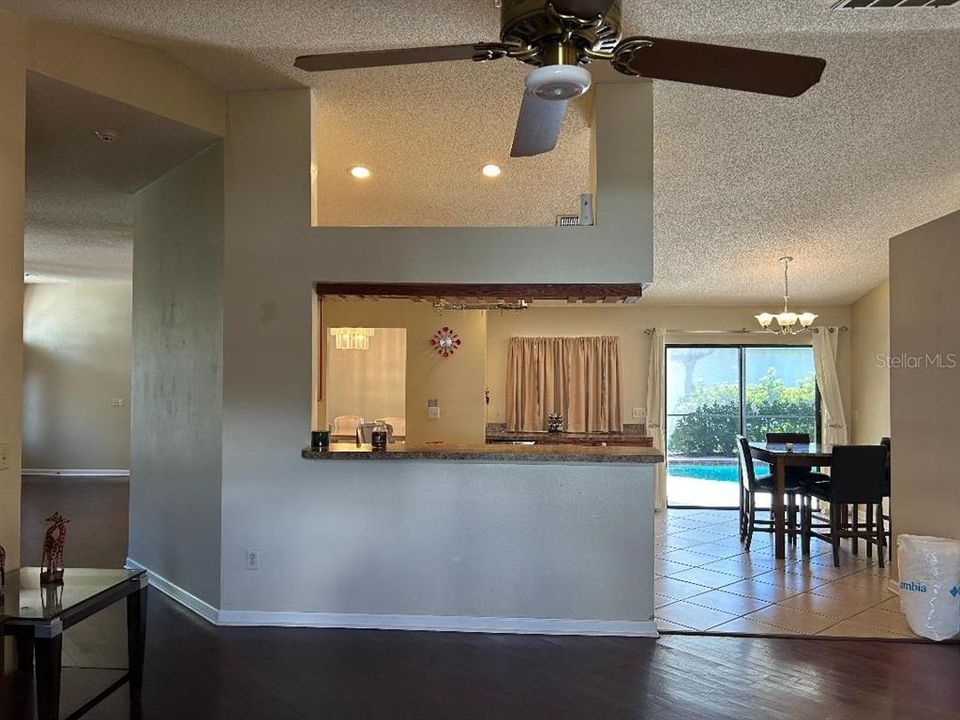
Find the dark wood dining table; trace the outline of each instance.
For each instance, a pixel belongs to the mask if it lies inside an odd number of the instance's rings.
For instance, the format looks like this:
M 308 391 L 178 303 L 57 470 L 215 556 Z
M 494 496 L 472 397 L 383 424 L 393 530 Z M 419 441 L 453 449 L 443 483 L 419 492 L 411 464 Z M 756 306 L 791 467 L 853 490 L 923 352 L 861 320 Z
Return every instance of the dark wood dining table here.
M 772 508 L 774 524 L 774 535 L 775 557 L 779 559 L 785 558 L 786 551 L 785 494 L 786 467 L 800 467 L 809 468 L 830 466 L 832 459 L 832 444 L 814 443 L 805 444 L 795 443 L 788 449 L 787 444 L 783 443 L 749 442 L 752 459 L 770 463 L 775 490 L 772 500 Z

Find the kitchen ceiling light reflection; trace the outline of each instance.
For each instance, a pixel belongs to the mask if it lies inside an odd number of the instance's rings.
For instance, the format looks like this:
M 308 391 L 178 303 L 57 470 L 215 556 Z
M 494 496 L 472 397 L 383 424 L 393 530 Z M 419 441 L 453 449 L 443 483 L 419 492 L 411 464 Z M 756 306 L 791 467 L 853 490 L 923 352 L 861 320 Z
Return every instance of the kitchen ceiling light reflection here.
M 335 339 L 335 348 L 338 350 L 368 350 L 370 346 L 370 338 L 376 334 L 374 328 L 352 327 L 342 327 L 340 328 L 330 328 L 330 333 Z

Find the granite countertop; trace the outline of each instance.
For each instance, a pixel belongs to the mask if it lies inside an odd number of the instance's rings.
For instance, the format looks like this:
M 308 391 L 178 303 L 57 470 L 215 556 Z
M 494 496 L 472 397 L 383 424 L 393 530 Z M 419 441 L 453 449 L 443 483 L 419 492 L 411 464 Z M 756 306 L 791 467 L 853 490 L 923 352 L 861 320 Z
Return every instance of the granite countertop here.
M 488 430 L 486 437 L 487 443 L 522 442 L 532 442 L 555 445 L 563 444 L 580 445 L 596 445 L 604 442 L 610 445 L 644 446 L 651 447 L 653 438 L 634 432 L 613 431 L 609 432 L 568 432 L 526 431 Z
M 386 451 L 373 451 L 370 445 L 359 446 L 354 443 L 332 443 L 329 448 L 321 449 L 304 448 L 302 452 L 302 458 L 318 460 L 423 461 L 452 461 L 575 463 L 608 463 L 631 464 L 658 463 L 663 461 L 663 454 L 655 448 L 634 446 L 546 445 L 518 445 L 494 444 L 465 446 L 448 444 L 422 445 L 391 444 Z

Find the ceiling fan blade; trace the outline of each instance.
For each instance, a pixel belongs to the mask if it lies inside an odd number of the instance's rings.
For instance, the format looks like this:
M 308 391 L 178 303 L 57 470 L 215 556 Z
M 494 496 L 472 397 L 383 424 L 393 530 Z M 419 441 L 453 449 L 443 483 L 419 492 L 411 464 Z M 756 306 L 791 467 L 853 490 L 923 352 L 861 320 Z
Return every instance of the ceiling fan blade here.
M 368 51 L 298 56 L 293 65 L 303 70 L 311 72 L 374 67 L 472 59 L 478 52 L 476 45 L 450 45 L 434 47 Z
M 555 9 L 562 14 L 567 15 L 573 15 L 579 18 L 592 18 L 598 15 L 606 16 L 615 0 L 552 0 Z
M 649 41 L 652 45 L 638 48 L 623 64 L 625 72 L 645 77 L 787 97 L 798 97 L 819 81 L 827 62 L 820 58 L 701 43 L 654 38 L 626 38 L 621 44 L 636 41 Z
M 556 146 L 568 102 L 564 100 L 545 100 L 530 92 L 526 92 L 523 98 L 511 153 L 511 157 L 528 157 L 548 152 Z

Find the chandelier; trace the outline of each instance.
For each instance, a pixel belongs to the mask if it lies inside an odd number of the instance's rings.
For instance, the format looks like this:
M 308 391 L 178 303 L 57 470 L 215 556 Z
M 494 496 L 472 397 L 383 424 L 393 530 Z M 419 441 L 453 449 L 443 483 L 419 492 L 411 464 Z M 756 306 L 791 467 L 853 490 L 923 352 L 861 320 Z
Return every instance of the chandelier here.
M 784 308 L 782 312 L 774 314 L 764 312 L 755 316 L 757 320 L 764 330 L 771 333 L 788 334 L 796 334 L 807 332 L 818 315 L 808 312 L 798 314 L 789 310 L 789 295 L 788 272 L 789 264 L 794 258 L 787 256 L 780 258 L 784 271 Z M 776 328 L 772 327 L 774 319 L 777 324 Z
M 335 348 L 338 350 L 368 350 L 370 346 L 370 337 L 374 336 L 375 332 L 374 328 L 352 327 L 342 327 L 340 328 L 330 328 L 330 335 L 335 338 Z

